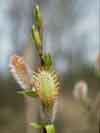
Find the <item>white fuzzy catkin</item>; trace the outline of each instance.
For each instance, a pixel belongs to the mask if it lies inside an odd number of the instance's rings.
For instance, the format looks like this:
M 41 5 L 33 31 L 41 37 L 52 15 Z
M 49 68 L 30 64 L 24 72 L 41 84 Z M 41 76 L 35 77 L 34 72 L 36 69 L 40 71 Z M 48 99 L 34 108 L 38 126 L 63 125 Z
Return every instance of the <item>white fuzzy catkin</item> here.
M 10 70 L 14 78 L 18 83 L 22 89 L 30 89 L 31 85 L 30 86 L 30 82 L 32 78 L 30 77 L 32 77 L 30 71 L 31 71 L 26 63 L 25 63 L 23 58 L 19 56 L 15 55 L 13 55 L 10 60 L 9 66 L 10 68 Z
M 83 98 L 83 99 L 87 97 L 88 89 L 88 87 L 85 81 L 82 80 L 77 83 L 75 85 L 73 93 L 74 97 L 77 99 Z

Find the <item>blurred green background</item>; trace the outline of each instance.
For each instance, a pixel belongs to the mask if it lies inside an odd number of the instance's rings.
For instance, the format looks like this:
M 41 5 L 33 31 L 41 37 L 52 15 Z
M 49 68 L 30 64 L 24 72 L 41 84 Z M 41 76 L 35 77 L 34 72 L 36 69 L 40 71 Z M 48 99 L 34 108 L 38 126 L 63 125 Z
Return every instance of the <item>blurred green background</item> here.
M 99 92 L 100 88 L 100 78 L 95 74 L 96 64 L 96 56 L 100 49 L 99 34 L 99 0 L 40 0 L 40 4 L 43 15 L 45 29 L 44 30 L 44 50 L 50 52 L 52 55 L 55 68 L 58 72 L 60 77 L 61 83 L 61 96 L 59 102 L 59 107 L 55 124 L 57 129 L 57 133 L 98 133 L 98 130 L 94 123 L 90 122 L 89 124 L 85 119 L 86 115 L 82 110 L 79 104 L 75 102 L 72 95 L 72 91 L 74 86 L 76 82 L 80 80 L 84 80 L 88 83 L 89 91 L 89 95 L 93 100 Z M 38 62 L 36 51 L 30 39 L 31 31 L 31 27 L 34 22 L 34 19 L 32 15 L 32 11 L 34 6 L 36 2 L 35 0 L 0 0 L 0 133 L 30 133 L 37 132 L 37 130 L 33 130 L 28 123 L 34 121 L 39 120 L 39 108 L 36 100 L 28 99 L 21 96 L 16 95 L 16 91 L 21 89 L 12 77 L 9 71 L 9 59 L 12 54 L 16 53 L 16 54 L 24 56 L 26 61 L 31 65 L 29 66 L 33 68 Z

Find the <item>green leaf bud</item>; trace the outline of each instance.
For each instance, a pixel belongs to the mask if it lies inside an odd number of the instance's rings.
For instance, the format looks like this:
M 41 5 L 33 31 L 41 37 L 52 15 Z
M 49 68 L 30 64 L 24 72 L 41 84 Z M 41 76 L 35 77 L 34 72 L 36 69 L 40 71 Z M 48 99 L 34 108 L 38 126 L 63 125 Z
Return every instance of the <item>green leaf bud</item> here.
M 35 26 L 34 24 L 32 27 L 32 38 L 37 48 L 41 47 L 41 42 L 40 35 L 38 31 Z
M 41 13 L 39 5 L 36 5 L 33 12 L 35 19 L 35 23 L 38 28 L 42 28 L 43 26 L 43 22 Z

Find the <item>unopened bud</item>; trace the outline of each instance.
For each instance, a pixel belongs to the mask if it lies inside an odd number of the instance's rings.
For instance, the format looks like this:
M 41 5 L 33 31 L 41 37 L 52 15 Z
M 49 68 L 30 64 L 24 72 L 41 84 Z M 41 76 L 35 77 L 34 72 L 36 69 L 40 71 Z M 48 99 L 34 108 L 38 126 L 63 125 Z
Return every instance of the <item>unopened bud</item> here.
M 45 68 L 48 69 L 52 66 L 52 61 L 51 56 L 48 52 L 48 54 L 44 53 L 46 54 L 43 54 L 42 58 L 44 65 Z
M 41 13 L 39 5 L 36 5 L 34 11 L 33 12 L 35 19 L 35 23 L 38 28 L 42 28 L 43 26 L 43 22 Z
M 41 42 L 40 35 L 38 31 L 35 26 L 34 24 L 32 27 L 32 37 L 34 42 L 37 48 L 38 46 L 38 48 L 41 47 Z

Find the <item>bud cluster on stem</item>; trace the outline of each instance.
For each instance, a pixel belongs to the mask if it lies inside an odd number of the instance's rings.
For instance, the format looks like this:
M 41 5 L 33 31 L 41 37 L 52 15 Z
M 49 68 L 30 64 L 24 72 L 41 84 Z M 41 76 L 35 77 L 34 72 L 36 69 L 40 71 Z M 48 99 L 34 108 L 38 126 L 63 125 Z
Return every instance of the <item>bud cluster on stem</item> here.
M 35 22 L 32 26 L 32 39 L 36 48 L 38 54 L 40 58 L 40 64 L 35 71 L 31 70 L 24 60 L 23 57 L 17 55 L 13 55 L 10 60 L 10 70 L 13 76 L 19 84 L 24 90 L 17 93 L 26 96 L 28 96 L 38 98 L 42 107 L 40 111 L 41 112 L 41 118 L 40 123 L 31 123 L 31 126 L 35 128 L 40 128 L 42 132 L 43 133 L 55 133 L 55 128 L 53 124 L 53 123 L 55 116 L 54 117 L 56 110 L 55 105 L 56 105 L 59 93 L 59 89 L 60 87 L 58 77 L 53 67 L 51 55 L 48 53 L 44 53 L 43 50 L 43 22 L 41 13 L 39 5 L 36 5 L 33 12 Z

